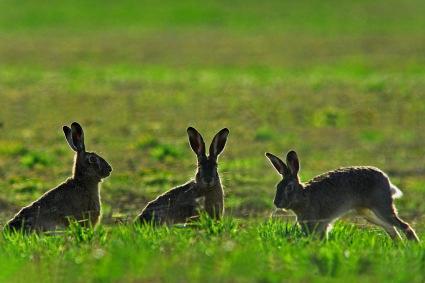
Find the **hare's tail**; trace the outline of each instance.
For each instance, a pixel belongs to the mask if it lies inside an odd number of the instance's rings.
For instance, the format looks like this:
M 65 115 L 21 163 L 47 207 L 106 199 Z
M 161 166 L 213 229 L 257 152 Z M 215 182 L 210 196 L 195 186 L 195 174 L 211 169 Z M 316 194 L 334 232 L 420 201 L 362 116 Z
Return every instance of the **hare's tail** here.
M 400 198 L 404 195 L 403 194 L 401 190 L 399 188 L 392 184 L 390 184 L 390 189 L 391 195 L 393 199 Z

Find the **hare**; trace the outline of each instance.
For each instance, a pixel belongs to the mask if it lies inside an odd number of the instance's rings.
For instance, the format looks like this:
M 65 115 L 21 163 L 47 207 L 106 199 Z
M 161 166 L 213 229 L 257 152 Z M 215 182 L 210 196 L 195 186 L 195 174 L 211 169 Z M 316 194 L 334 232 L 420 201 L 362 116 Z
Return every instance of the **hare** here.
M 278 208 L 291 210 L 296 214 L 298 222 L 306 233 L 317 233 L 323 236 L 327 236 L 327 232 L 331 230 L 332 223 L 344 214 L 351 210 L 355 210 L 370 222 L 380 226 L 394 239 L 401 238 L 396 228 L 401 229 L 409 240 L 420 241 L 415 232 L 410 225 L 399 218 L 392 200 L 401 196 L 402 192 L 394 185 L 390 181 L 387 175 L 376 167 L 363 166 L 340 168 L 317 176 L 305 184 L 301 183 L 298 174 L 300 167 L 299 160 L 295 151 L 288 151 L 286 158 L 286 165 L 281 159 L 270 153 L 265 154 L 275 168 L 284 178 L 278 183 L 274 204 Z
M 198 215 L 198 198 L 205 197 L 204 207 L 207 213 L 212 218 L 218 219 L 224 214 L 224 194 L 219 175 L 217 171 L 217 161 L 218 157 L 225 147 L 229 131 L 226 127 L 216 134 L 209 149 L 209 156 L 206 155 L 205 144 L 202 137 L 196 129 L 189 127 L 187 130 L 190 146 L 197 155 L 198 165 L 195 179 L 183 185 L 174 188 L 157 197 L 156 199 L 148 203 L 141 213 L 136 219 L 136 222 L 147 223 L 151 222 L 154 224 L 164 224 L 184 223 L 190 218 L 196 218 Z
M 22 230 L 25 232 L 37 231 L 35 232 L 53 231 L 61 228 L 65 228 L 70 224 L 69 220 L 75 220 L 86 226 L 94 226 L 99 221 L 101 206 L 100 202 L 99 185 L 102 179 L 107 177 L 111 174 L 112 170 L 111 166 L 101 157 L 95 153 L 85 151 L 83 128 L 78 123 L 74 122 L 70 127 L 64 125 L 63 129 L 66 139 L 69 145 L 76 153 L 73 168 L 73 176 L 63 183 L 47 192 L 38 199 L 29 205 L 21 209 L 5 226 L 11 230 Z

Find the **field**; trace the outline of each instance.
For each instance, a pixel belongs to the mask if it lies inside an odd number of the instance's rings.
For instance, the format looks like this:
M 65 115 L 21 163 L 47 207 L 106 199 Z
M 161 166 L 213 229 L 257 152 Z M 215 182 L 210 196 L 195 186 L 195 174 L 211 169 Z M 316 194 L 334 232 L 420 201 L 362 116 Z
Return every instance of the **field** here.
M 383 231 L 352 215 L 338 222 L 328 241 L 302 237 L 291 213 L 276 213 L 272 202 L 279 177 L 263 155 L 267 150 L 281 156 L 291 149 L 296 149 L 301 159 L 301 176 L 304 181 L 327 170 L 346 165 L 374 165 L 388 172 L 393 182 L 403 190 L 405 196 L 396 202 L 401 217 L 413 225 L 421 238 L 425 238 L 425 123 L 425 2 L 417 0 L 397 1 L 253 1 L 104 1 L 18 1 L 0 0 L 0 223 L 5 223 L 22 207 L 70 176 L 74 156 L 63 136 L 61 126 L 78 120 L 84 127 L 87 148 L 99 153 L 112 164 L 114 171 L 102 184 L 103 223 L 94 229 L 85 230 L 77 226 L 61 235 L 0 235 L 0 282 L 187 282 L 336 282 L 342 280 L 346 282 L 425 282 L 425 245 L 391 241 Z M 216 132 L 225 126 L 230 129 L 228 143 L 219 161 L 219 169 L 225 189 L 226 218 L 218 224 L 206 218 L 191 228 L 169 227 L 132 227 L 131 222 L 147 202 L 159 194 L 194 177 L 196 158 L 188 146 L 186 129 L 189 125 L 197 128 L 209 143 Z

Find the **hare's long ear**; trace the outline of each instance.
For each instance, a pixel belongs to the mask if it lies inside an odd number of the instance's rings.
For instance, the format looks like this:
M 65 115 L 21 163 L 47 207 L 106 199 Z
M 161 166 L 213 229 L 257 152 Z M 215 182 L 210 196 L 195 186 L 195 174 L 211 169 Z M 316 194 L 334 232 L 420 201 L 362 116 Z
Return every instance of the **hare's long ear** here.
M 73 122 L 71 125 L 72 135 L 72 139 L 73 143 L 76 148 L 78 152 L 84 152 L 85 150 L 84 137 L 84 133 L 82 128 L 77 122 Z
M 72 132 L 71 128 L 70 128 L 67 126 L 63 126 L 63 131 L 65 135 L 65 137 L 69 145 L 74 151 L 78 151 L 73 142 L 72 137 Z
M 217 159 L 218 155 L 222 152 L 225 146 L 229 132 L 230 131 L 226 128 L 223 128 L 225 129 L 220 130 L 214 137 L 209 149 L 209 155 L 215 159 Z
M 287 176 L 290 172 L 288 168 L 284 162 L 278 157 L 270 153 L 265 153 L 266 157 L 270 160 L 271 163 L 279 173 L 280 174 L 283 176 Z
M 286 162 L 291 172 L 291 174 L 295 176 L 298 175 L 299 169 L 300 169 L 300 165 L 298 157 L 296 152 L 292 150 L 287 153 Z
M 205 144 L 203 139 L 201 135 L 195 128 L 191 127 L 190 126 L 187 130 L 188 135 L 191 148 L 195 152 L 198 157 L 205 156 Z

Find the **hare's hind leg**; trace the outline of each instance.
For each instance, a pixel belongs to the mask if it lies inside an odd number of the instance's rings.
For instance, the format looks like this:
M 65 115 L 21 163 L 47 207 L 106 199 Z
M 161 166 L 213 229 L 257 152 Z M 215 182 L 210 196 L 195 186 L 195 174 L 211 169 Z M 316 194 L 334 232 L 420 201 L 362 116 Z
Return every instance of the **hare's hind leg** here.
M 420 241 L 416 233 L 410 225 L 399 218 L 397 214 L 395 214 L 392 216 L 393 222 L 394 224 L 401 229 L 402 229 L 405 234 L 407 238 L 407 239 L 412 240 L 419 242 Z
M 368 221 L 373 224 L 380 226 L 389 234 L 392 239 L 401 239 L 400 235 L 393 225 L 382 220 L 375 214 L 372 210 L 364 208 L 365 209 L 359 209 L 356 211 Z
M 388 205 L 390 206 L 380 207 L 382 206 L 378 207 L 372 209 L 378 218 L 384 221 L 390 225 L 392 225 L 402 230 L 406 236 L 408 240 L 413 240 L 419 242 L 419 239 L 415 232 L 408 223 L 405 222 L 398 217 L 396 210 L 393 204 Z

